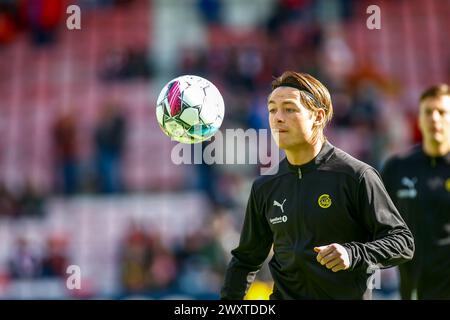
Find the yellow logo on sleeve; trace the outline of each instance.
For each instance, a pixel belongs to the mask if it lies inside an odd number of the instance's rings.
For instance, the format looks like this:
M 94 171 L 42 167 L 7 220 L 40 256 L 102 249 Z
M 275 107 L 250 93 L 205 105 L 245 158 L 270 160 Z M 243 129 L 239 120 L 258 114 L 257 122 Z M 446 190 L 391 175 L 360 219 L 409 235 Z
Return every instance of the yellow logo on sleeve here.
M 445 182 L 445 188 L 449 193 L 450 191 L 450 178 L 448 178 Z
M 318 203 L 321 208 L 329 208 L 331 206 L 332 202 L 332 201 L 329 195 L 327 194 L 322 194 L 318 199 Z

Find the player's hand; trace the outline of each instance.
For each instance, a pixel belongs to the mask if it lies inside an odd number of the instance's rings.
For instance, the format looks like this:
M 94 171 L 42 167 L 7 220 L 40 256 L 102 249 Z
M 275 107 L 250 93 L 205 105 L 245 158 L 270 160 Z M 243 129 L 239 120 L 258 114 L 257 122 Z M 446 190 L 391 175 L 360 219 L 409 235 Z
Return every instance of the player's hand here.
M 327 245 L 318 247 L 314 247 L 314 252 L 318 253 L 316 258 L 318 262 L 335 272 L 348 269 L 350 266 L 350 260 L 347 252 L 345 248 L 337 243 Z

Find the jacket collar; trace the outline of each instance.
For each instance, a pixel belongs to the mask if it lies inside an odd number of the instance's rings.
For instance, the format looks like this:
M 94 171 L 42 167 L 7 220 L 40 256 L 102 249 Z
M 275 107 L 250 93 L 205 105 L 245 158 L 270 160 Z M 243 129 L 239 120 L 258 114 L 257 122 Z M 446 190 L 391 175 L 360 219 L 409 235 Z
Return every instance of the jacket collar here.
M 443 163 L 447 165 L 450 165 L 450 153 L 449 151 L 446 155 L 440 156 L 436 156 L 436 157 L 426 154 L 423 149 L 423 145 L 421 144 L 416 147 L 419 148 L 422 155 L 427 161 L 429 163 L 433 166 L 439 163 Z
M 303 173 L 309 172 L 315 170 L 322 164 L 329 160 L 333 154 L 335 149 L 333 145 L 327 141 L 325 141 L 322 146 L 322 147 L 317 156 L 307 163 L 300 165 L 295 165 L 288 162 L 287 156 L 283 161 L 283 167 L 288 171 L 298 174 L 299 170 Z

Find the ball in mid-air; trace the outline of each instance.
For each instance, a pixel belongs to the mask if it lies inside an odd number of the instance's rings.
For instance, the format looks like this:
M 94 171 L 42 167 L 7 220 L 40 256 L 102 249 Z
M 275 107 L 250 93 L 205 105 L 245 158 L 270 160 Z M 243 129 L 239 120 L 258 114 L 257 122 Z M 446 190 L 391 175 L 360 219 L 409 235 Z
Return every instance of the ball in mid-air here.
M 156 117 L 160 127 L 165 134 L 176 141 L 189 144 L 201 142 L 210 138 L 217 132 L 222 123 L 224 115 L 224 102 L 221 94 L 214 84 L 208 80 L 198 76 L 192 75 L 183 75 L 168 82 L 163 88 L 158 96 L 156 110 Z

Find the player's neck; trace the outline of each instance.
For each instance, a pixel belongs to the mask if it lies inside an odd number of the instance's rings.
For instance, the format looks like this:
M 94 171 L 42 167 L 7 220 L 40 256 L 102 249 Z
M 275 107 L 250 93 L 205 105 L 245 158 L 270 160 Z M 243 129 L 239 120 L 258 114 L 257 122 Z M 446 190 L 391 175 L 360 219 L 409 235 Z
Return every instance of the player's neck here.
M 429 156 L 434 157 L 438 157 L 443 156 L 449 153 L 450 151 L 450 141 L 445 142 L 447 143 L 442 143 L 424 142 L 423 145 L 423 149 L 425 153 Z
M 309 162 L 317 156 L 321 149 L 325 141 L 320 140 L 313 144 L 304 144 L 300 147 L 294 150 L 285 150 L 286 156 L 290 164 L 296 165 L 300 165 L 305 164 Z

